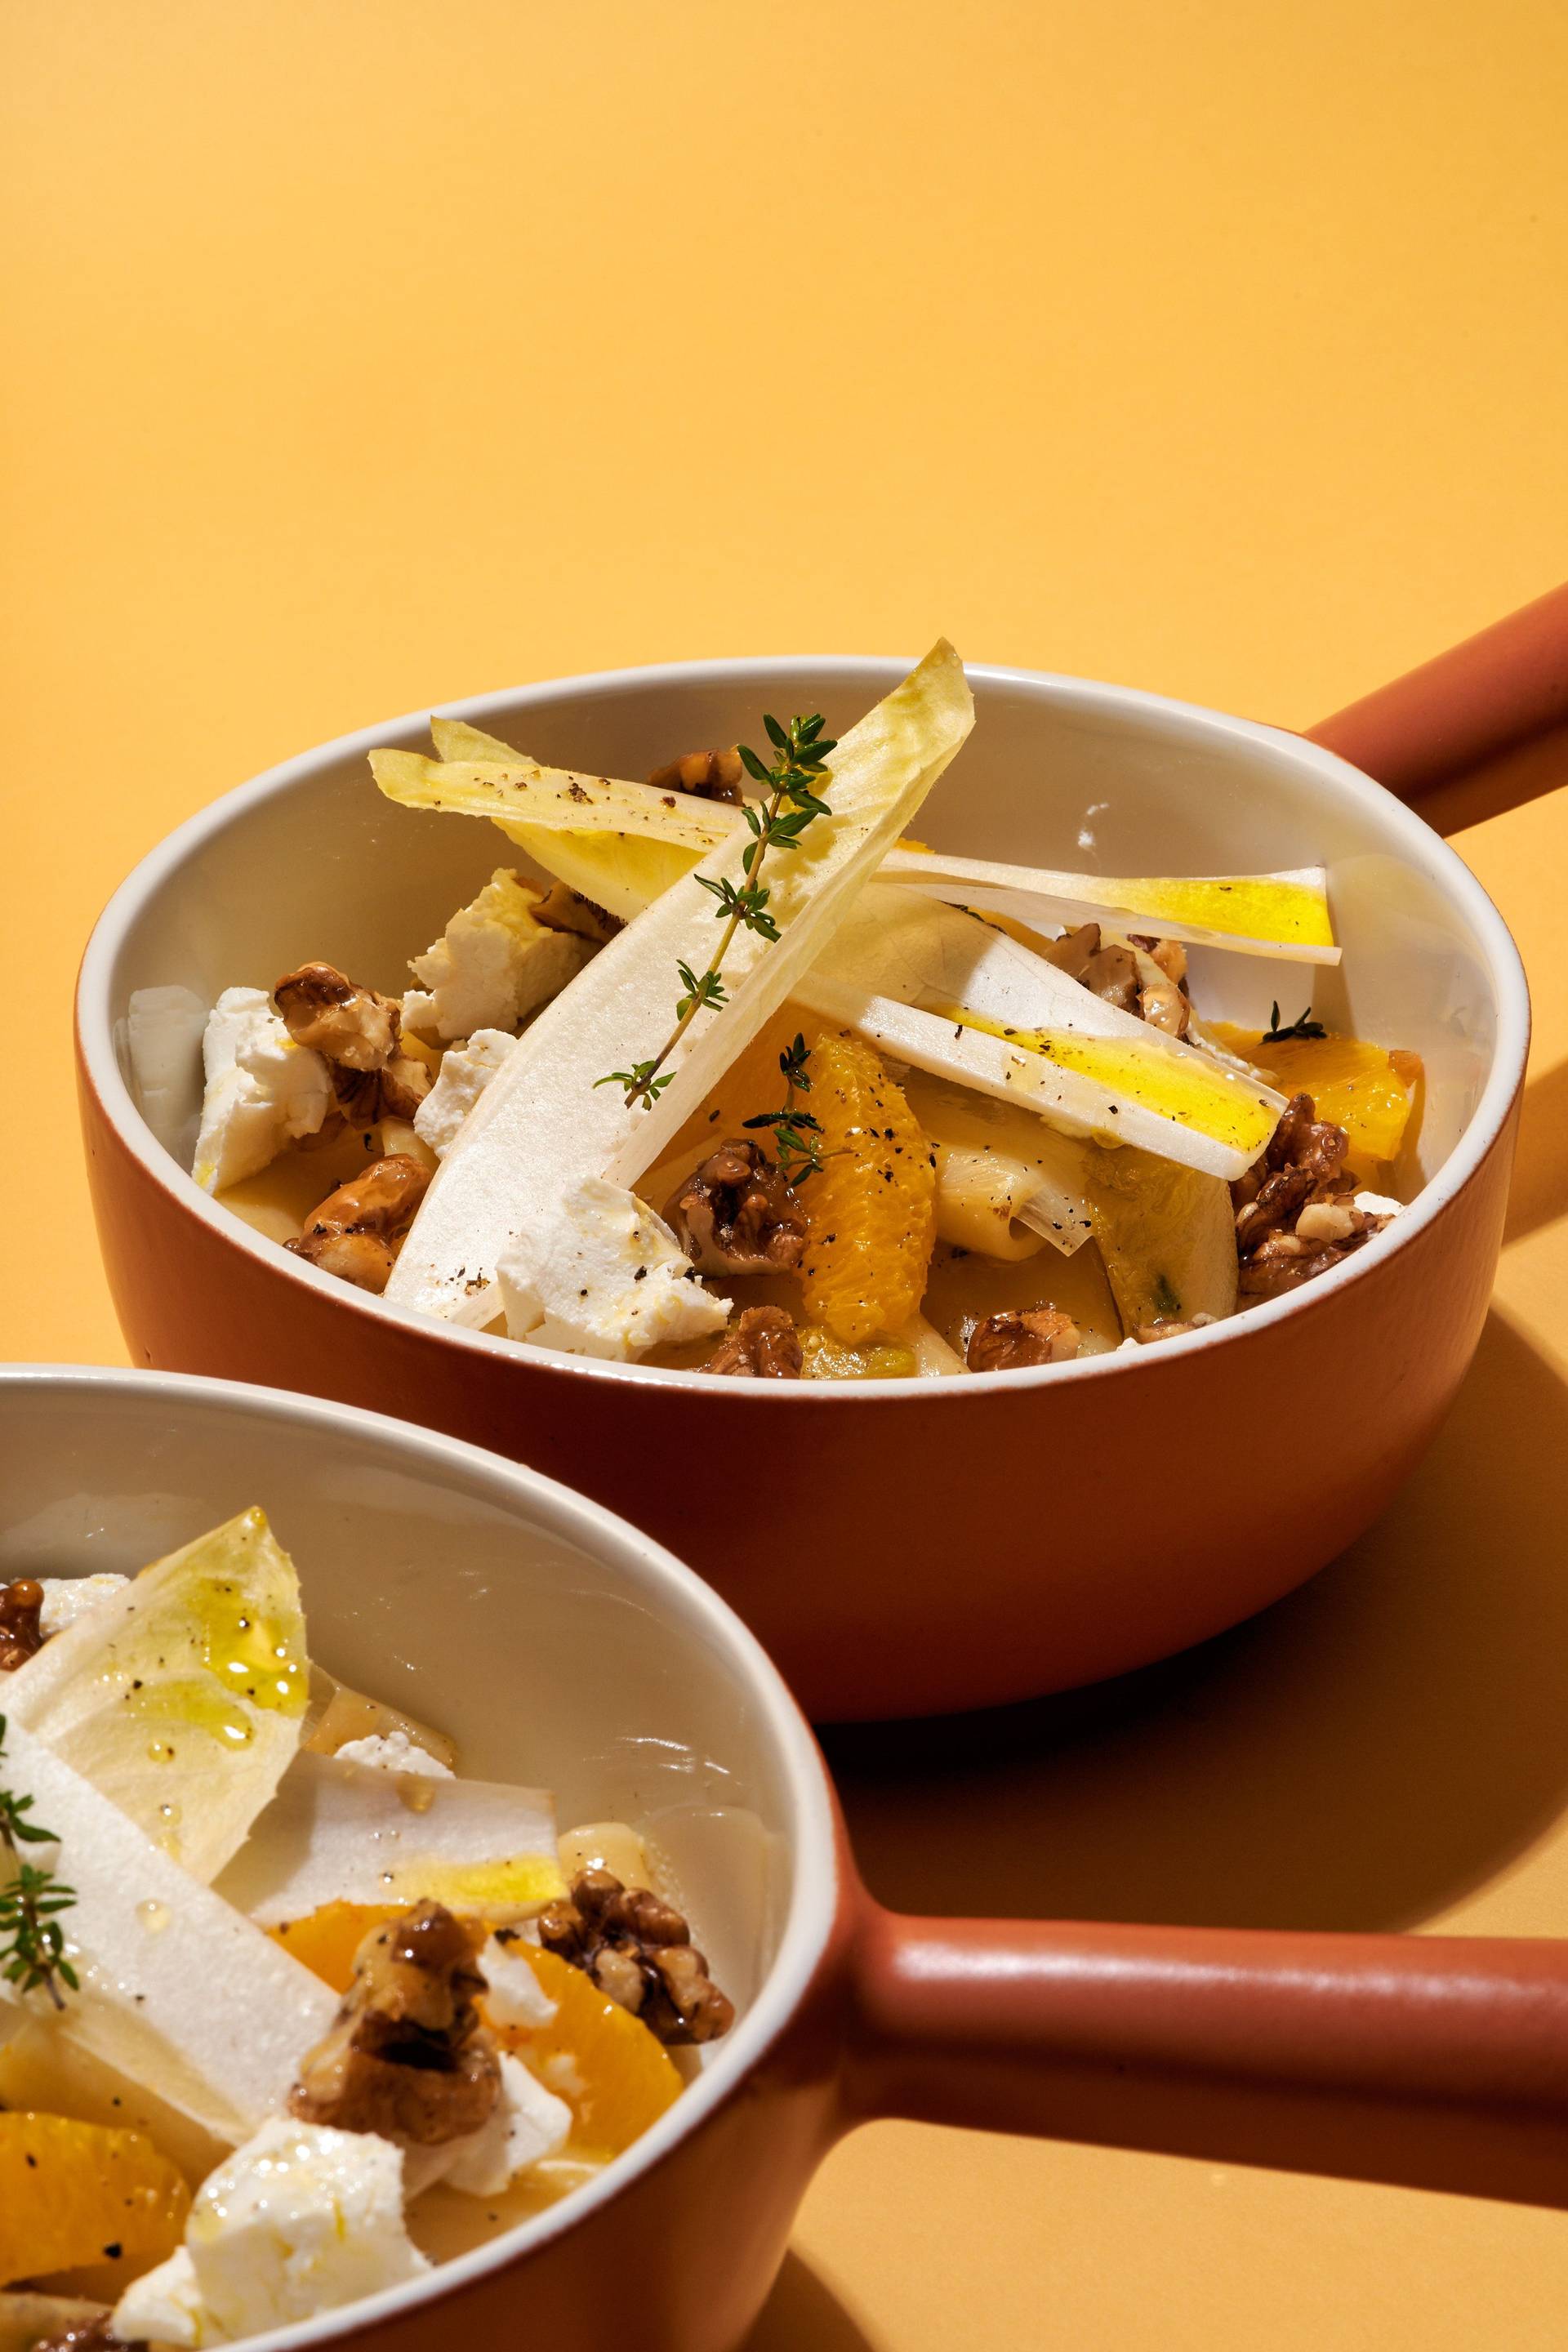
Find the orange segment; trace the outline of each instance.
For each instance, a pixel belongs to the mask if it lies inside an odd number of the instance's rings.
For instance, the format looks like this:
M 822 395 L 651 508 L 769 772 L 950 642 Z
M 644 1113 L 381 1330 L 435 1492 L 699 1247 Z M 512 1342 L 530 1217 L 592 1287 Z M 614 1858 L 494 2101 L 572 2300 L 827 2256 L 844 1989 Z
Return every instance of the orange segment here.
M 680 2093 L 683 2081 L 665 2048 L 640 2020 L 602 1994 L 585 1973 L 554 1954 L 519 1940 L 510 1947 L 512 1954 L 525 1958 L 557 2011 L 553 2021 L 542 2029 L 509 2028 L 497 2038 L 525 2059 L 534 2073 L 573 2107 L 576 2121 L 570 2152 L 609 2158 L 624 2151 L 667 2110 Z
M 1390 1163 L 1398 1157 L 1423 1075 L 1419 1056 L 1385 1048 L 1353 1037 L 1332 1034 L 1321 1038 L 1289 1038 L 1266 1045 L 1260 1033 L 1217 1022 L 1211 1026 L 1222 1044 L 1263 1072 L 1287 1096 L 1304 1091 L 1312 1097 L 1317 1118 L 1342 1127 L 1349 1137 L 1351 1167 L 1361 1173 L 1368 1162 Z
M 805 1103 L 820 1124 L 823 1167 L 800 1187 L 808 1229 L 802 1275 L 807 1315 L 850 1346 L 900 1328 L 921 1306 L 935 1239 L 935 1177 L 932 1148 L 875 1049 L 850 1034 L 807 1027 L 811 1091 Z
M 178 2169 L 141 2133 L 100 2126 L 50 2115 L 19 2111 L 0 2114 L 0 2284 L 89 2266 L 115 2265 L 128 2280 L 166 2258 L 181 2242 L 191 2195 Z
M 335 1991 L 345 1993 L 353 1980 L 354 1957 L 365 1937 L 374 1929 L 403 1915 L 407 1906 L 360 1906 L 339 1902 L 331 1904 L 299 1920 L 288 1923 L 268 1931 L 279 1945 Z

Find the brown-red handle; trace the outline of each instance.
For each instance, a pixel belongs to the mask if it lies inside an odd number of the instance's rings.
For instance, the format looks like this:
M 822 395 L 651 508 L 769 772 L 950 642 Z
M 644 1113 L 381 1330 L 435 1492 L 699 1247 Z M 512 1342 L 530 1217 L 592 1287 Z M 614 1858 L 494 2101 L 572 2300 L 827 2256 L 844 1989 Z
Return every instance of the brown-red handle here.
M 1519 804 L 1568 779 L 1568 590 L 1567 583 L 1308 730 L 1310 737 L 1378 780 L 1445 831 Z
M 901 1918 L 866 1903 L 855 1945 L 855 2030 L 847 2086 L 853 2119 L 886 2115 L 1557 2206 L 1568 2206 L 1568 1943 Z

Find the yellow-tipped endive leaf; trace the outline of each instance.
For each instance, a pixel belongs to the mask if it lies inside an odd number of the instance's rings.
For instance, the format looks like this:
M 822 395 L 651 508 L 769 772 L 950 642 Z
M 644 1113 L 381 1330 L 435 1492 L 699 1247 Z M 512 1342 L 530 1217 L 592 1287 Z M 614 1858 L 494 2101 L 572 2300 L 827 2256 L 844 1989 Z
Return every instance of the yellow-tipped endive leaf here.
M 197 1880 L 210 1881 L 243 1842 L 299 1748 L 308 1696 L 305 1633 L 297 1574 L 259 1508 L 252 1508 L 157 1563 L 54 1637 L 0 1688 L 0 1704 L 13 1722 L 28 1727 Z
M 954 857 L 942 853 L 900 848 L 885 862 L 881 877 L 952 904 L 973 907 L 1034 924 L 1075 925 L 1088 919 L 1102 919 L 1111 927 L 1277 959 L 1335 965 L 1342 956 L 1333 941 L 1323 869 L 1307 868 L 1258 876 L 1117 878 Z
M 1100 999 L 1022 944 L 976 917 L 880 882 L 863 892 L 825 953 L 795 986 L 795 996 L 826 1017 L 850 1021 L 875 1043 L 895 1052 L 879 1010 L 873 1028 L 853 1005 L 888 1003 L 942 1016 L 922 1051 L 903 1054 L 915 1066 L 958 1077 L 952 1054 L 973 1055 L 976 1072 L 992 1070 L 994 1058 L 971 1041 L 975 1031 L 1026 1049 L 1025 1076 L 1003 1075 L 1001 1084 L 1014 1097 L 1021 1086 L 1041 1116 L 1111 1139 L 1126 1141 L 1208 1173 L 1237 1177 L 1265 1146 L 1284 1107 L 1283 1097 Z M 971 1081 L 988 1093 L 998 1089 L 978 1075 Z
M 773 942 L 742 927 L 724 958 L 725 1004 L 699 1013 L 666 1063 L 673 1079 L 652 1108 L 628 1109 L 620 1085 L 596 1085 L 608 1072 L 629 1069 L 661 1052 L 673 1026 L 680 961 L 702 972 L 721 936 L 713 896 L 697 879 L 744 886 L 744 830 L 705 856 L 693 878 L 665 893 L 605 948 L 531 1024 L 476 1104 L 426 1196 L 388 1285 L 388 1301 L 473 1326 L 491 1319 L 496 1263 L 515 1236 L 557 1205 L 573 1181 L 593 1175 L 629 1188 L 656 1160 L 715 1080 L 784 998 L 831 936 L 851 900 L 962 745 L 973 724 L 973 702 L 957 654 L 942 640 L 916 670 L 840 740 L 829 761 L 828 814 L 811 825 L 795 850 L 770 855 L 763 876 L 781 937 Z
M 608 835 L 495 818 L 500 830 L 548 873 L 620 919 L 629 920 L 691 870 L 699 854 L 681 845 L 641 831 Z M 439 761 L 519 765 L 520 756 L 512 748 L 462 721 L 435 717 L 430 726 Z M 717 823 L 726 827 L 732 822 L 730 810 L 721 803 L 698 804 L 718 812 Z M 470 813 L 492 815 L 488 803 Z M 639 785 L 629 789 L 644 794 L 652 789 Z M 665 795 L 656 793 L 662 815 Z
M 553 1800 L 550 1792 L 447 1777 L 402 1775 L 391 1769 L 306 1752 L 300 1756 L 250 1837 L 224 1874 L 217 1891 L 260 1926 L 270 1928 L 337 1902 L 368 1906 L 437 1900 L 456 1912 L 509 1925 L 532 1916 L 567 1892 L 559 1862 Z
M 14 1717 L 6 1723 L 5 1769 L 7 1788 L 34 1801 L 33 1818 L 54 1833 L 59 1843 L 26 1849 L 30 1858 L 47 1864 L 74 1890 L 74 1902 L 59 1921 L 79 1986 L 57 2014 L 42 1990 L 24 1996 L 0 1978 L 0 2011 L 11 2004 L 179 2110 L 219 2139 L 237 2144 L 283 2106 L 303 2053 L 323 2036 L 337 2004 L 329 1990 L 216 1893 L 191 1878 L 115 1805 Z
M 1092 918 L 1185 941 L 1286 960 L 1337 964 L 1323 870 L 1313 867 L 1252 876 L 1119 878 L 966 858 L 895 844 L 882 862 L 881 877 L 952 904 L 973 906 L 1033 924 L 1072 925 Z M 629 889 L 667 887 L 708 848 L 742 824 L 739 810 L 641 784 L 541 767 L 462 721 L 432 720 L 438 761 L 406 752 L 373 752 L 372 767 L 381 789 L 401 804 L 489 817 L 549 870 L 594 897 L 587 884 L 560 870 L 559 835 L 565 831 L 581 836 L 581 852 L 607 832 L 623 837 Z M 625 899 L 611 910 L 626 918 L 638 909 Z
M 958 1007 L 929 1012 L 815 973 L 794 992 L 820 1014 L 853 1027 L 887 1055 L 931 1074 L 1028 1108 L 1064 1130 L 1112 1143 L 1123 1141 L 1230 1181 L 1241 1175 L 1263 1150 L 1279 1119 L 1280 1098 L 1180 1048 L 1144 1024 L 1132 1024 L 1137 1034 L 1095 1034 L 1089 1029 L 1016 1032 L 1013 1035 Z

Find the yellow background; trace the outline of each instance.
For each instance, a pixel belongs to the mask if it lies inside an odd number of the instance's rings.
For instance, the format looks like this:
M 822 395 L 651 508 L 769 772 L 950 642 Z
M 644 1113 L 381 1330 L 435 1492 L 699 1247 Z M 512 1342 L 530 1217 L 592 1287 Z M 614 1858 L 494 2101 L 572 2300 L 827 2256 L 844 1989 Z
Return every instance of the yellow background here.
M 1549 586 L 1568 568 L 1568 226 L 1563 158 L 1568 20 L 1557 0 L 1120 0 L 1120 5 L 695 0 L 565 7 L 499 0 L 7 0 L 3 68 L 5 715 L 6 1223 L 0 1345 L 7 1355 L 120 1360 L 86 1209 L 68 1079 L 68 990 L 85 931 L 112 884 L 178 817 L 279 756 L 383 714 L 530 677 L 666 656 L 764 650 L 917 651 L 942 629 L 973 656 L 1106 676 L 1302 725 Z M 1393 1521 L 1263 1624 L 1127 1690 L 906 1741 L 836 1741 L 852 1816 L 877 1890 L 906 1905 L 1354 1926 L 1428 1922 L 1568 1932 L 1568 1608 L 1564 1582 L 1568 1027 L 1558 974 L 1568 815 L 1546 803 L 1464 837 L 1531 960 L 1541 1024 L 1516 1214 L 1497 1312 L 1455 1420 Z M 816 2188 L 755 2352 L 950 2352 L 957 2329 L 1001 2352 L 1464 2352 L 1560 2347 L 1568 2326 L 1568 2224 L 1552 2215 L 888 2126 L 847 2144 Z M 1280 1398 L 1282 1442 L 1310 1444 L 1311 1399 Z

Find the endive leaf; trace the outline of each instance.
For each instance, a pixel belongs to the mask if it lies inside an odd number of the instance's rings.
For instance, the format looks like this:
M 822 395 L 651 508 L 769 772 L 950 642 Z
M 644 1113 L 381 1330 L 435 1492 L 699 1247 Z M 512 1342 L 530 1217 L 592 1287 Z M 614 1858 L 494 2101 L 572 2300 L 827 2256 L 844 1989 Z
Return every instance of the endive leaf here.
M 14 1722 L 29 1727 L 195 1878 L 209 1883 L 246 1838 L 298 1750 L 307 1700 L 305 1633 L 297 1574 L 260 1509 L 253 1507 L 156 1563 L 57 1635 L 5 1683 L 3 1705 Z
M 606 834 L 622 836 L 628 888 L 646 887 L 645 904 L 710 847 L 736 833 L 743 821 L 738 809 L 642 784 L 542 767 L 462 721 L 432 720 L 438 760 L 404 751 L 373 751 L 371 763 L 379 787 L 400 804 L 489 817 L 548 869 L 607 906 L 611 901 L 560 866 L 562 835 L 571 835 L 579 855 Z M 1112 877 L 961 857 L 895 844 L 882 861 L 881 877 L 952 904 L 973 906 L 1027 922 L 1070 925 L 1089 919 L 1241 952 L 1322 964 L 1338 963 L 1322 868 L 1310 867 L 1255 876 Z M 628 918 L 637 908 L 625 899 L 610 910 Z
M 840 740 L 832 757 L 827 814 L 811 826 L 795 851 L 770 859 L 765 875 L 780 937 L 774 943 L 744 928 L 734 936 L 725 964 L 726 1004 L 700 1013 L 666 1064 L 672 1080 L 651 1108 L 628 1109 L 619 1087 L 595 1084 L 607 1071 L 631 1067 L 658 1053 L 670 1031 L 679 963 L 701 971 L 717 940 L 712 895 L 694 882 L 666 892 L 608 945 L 528 1029 L 465 1123 L 423 1202 L 385 1293 L 390 1302 L 472 1325 L 490 1319 L 496 1264 L 510 1242 L 585 1174 L 632 1188 L 720 1074 L 784 998 L 963 741 L 973 723 L 973 703 L 957 654 L 942 640 L 910 676 Z M 744 831 L 707 854 L 697 871 L 701 880 L 743 886 Z
M 911 1032 L 925 1046 L 902 1055 L 919 1067 L 959 1077 L 952 1055 L 969 1055 L 981 1091 L 999 1091 L 984 1075 L 1000 1069 L 1005 1099 L 1025 1098 L 1052 1122 L 1128 1142 L 1212 1174 L 1237 1177 L 1265 1146 L 1284 1107 L 1282 1097 L 1100 999 L 1033 951 L 974 916 L 880 882 L 865 890 L 826 952 L 796 985 L 795 995 L 820 1013 L 851 1023 L 879 1045 L 888 1044 L 886 1015 L 876 1013 L 880 1028 L 867 1028 L 865 1013 L 845 1008 L 890 1001 L 942 1020 Z M 1021 1074 L 970 1041 L 976 1031 L 1026 1049 Z
M 1077 1030 L 1003 1032 L 964 1010 L 928 1011 L 813 973 L 795 992 L 820 1013 L 848 1024 L 893 1058 L 998 1098 L 1032 1108 L 1068 1132 L 1132 1144 L 1232 1181 L 1256 1160 L 1278 1123 L 1279 1098 L 1181 1048 L 1141 1023 L 1136 1036 Z
M 174 2105 L 218 2138 L 236 2144 L 284 2105 L 301 2055 L 324 2033 L 336 2004 L 327 1989 L 213 1891 L 190 1877 L 113 1803 L 15 1719 L 7 1727 L 5 1769 L 12 1789 L 35 1799 L 37 1816 L 59 1840 L 60 1869 L 76 1895 L 61 1922 L 79 1985 L 56 2018 L 0 1978 L 0 2006 L 21 2002 L 32 2015 L 50 2014 L 52 2030 Z

